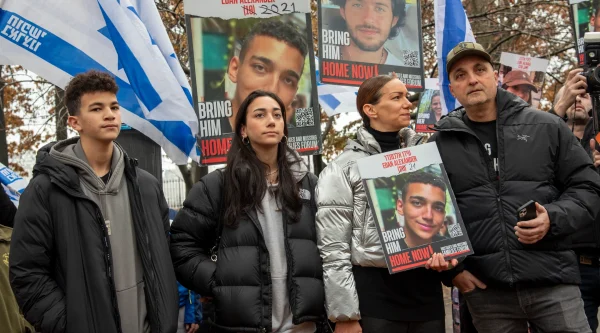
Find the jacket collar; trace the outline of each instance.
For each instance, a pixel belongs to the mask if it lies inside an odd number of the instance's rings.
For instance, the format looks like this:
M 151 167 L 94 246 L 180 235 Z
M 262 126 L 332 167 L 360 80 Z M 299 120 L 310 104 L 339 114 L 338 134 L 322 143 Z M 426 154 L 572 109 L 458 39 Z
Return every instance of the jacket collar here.
M 349 138 L 347 144 L 343 151 L 350 150 L 359 151 L 363 151 L 371 155 L 377 154 L 381 153 L 381 147 L 372 135 L 368 132 L 364 126 L 361 126 L 357 131 L 357 137 L 356 141 Z
M 525 101 L 501 88 L 497 88 L 496 102 L 498 115 L 497 118 L 498 124 L 505 124 L 508 119 L 523 111 L 528 105 Z M 466 114 L 465 108 L 460 107 L 441 119 L 435 124 L 433 128 L 438 131 L 459 130 L 466 130 L 471 131 L 467 125 L 465 124 L 463 119 Z
M 75 169 L 64 164 L 49 154 L 52 147 L 60 142 L 51 142 L 40 149 L 37 154 L 36 159 L 36 163 L 33 169 L 33 177 L 35 178 L 37 175 L 44 174 L 48 175 L 52 181 L 67 187 L 76 191 L 81 191 L 79 177 Z M 135 174 L 135 168 L 137 165 L 137 160 L 130 158 L 127 154 L 117 142 L 113 142 L 120 147 L 124 155 L 125 169 L 126 176 L 130 177 Z M 75 144 L 79 139 L 79 137 L 74 137 L 61 142 L 61 144 Z

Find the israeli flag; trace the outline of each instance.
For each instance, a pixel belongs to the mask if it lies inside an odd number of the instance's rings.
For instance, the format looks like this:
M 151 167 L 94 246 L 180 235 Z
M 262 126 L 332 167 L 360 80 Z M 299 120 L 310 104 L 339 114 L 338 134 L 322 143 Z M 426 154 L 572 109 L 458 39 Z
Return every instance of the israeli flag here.
M 320 82 L 319 71 L 319 61 L 317 57 L 315 57 L 317 85 L 319 103 L 329 117 L 342 113 L 357 112 L 356 99 L 358 88 L 359 87 L 336 85 L 324 84 Z
M 460 106 L 450 92 L 448 76 L 446 72 L 446 63 L 448 53 L 457 45 L 461 42 L 476 42 L 473 33 L 461 0 L 434 0 L 435 24 L 435 30 L 437 49 L 437 59 L 438 61 L 440 93 L 442 97 L 443 112 L 446 113 Z
M 121 106 L 122 121 L 141 132 L 159 144 L 175 164 L 186 164 L 189 157 L 197 161 L 199 152 L 196 148 L 196 135 L 198 131 L 198 121 L 193 108 L 191 89 L 176 56 L 153 0 L 59 0 L 47 1 L 25 0 L 0 0 L 0 54 L 10 62 L 21 65 L 60 87 L 65 87 L 71 78 L 77 74 L 93 69 L 109 72 L 115 77 L 119 87 L 117 98 Z
M 7 194 L 13 203 L 18 207 L 19 200 L 20 196 L 23 192 L 28 184 L 28 182 L 2 163 L 0 163 L 0 183 L 3 189 Z

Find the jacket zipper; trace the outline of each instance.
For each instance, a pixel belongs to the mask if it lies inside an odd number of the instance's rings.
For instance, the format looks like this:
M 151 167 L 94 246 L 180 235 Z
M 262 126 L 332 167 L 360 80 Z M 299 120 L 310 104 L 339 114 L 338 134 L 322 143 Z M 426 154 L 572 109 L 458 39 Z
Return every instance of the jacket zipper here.
M 264 241 L 264 235 L 262 231 L 262 229 L 258 221 L 255 220 L 251 213 L 246 210 L 246 214 L 255 226 L 259 232 L 259 233 Z M 268 266 L 270 266 L 270 261 L 268 249 L 267 250 L 266 245 L 261 244 L 262 247 L 264 245 L 264 249 L 263 250 L 267 253 L 266 258 Z M 259 332 L 262 333 L 266 333 L 266 328 L 261 325 L 259 327 Z M 261 306 L 261 323 L 264 318 L 264 306 Z M 259 266 L 260 276 L 262 276 L 263 275 L 263 271 L 262 266 L 259 262 Z M 261 295 L 264 288 L 264 285 L 262 277 L 261 280 L 260 284 L 261 288 Z M 268 274 L 269 281 L 271 278 L 270 271 L 265 273 Z M 272 289 L 271 292 L 272 293 Z
M 135 168 L 138 164 L 138 159 L 132 159 L 128 162 L 132 164 L 124 169 L 125 174 L 131 174 L 128 180 L 126 176 L 126 182 L 131 183 L 133 198 L 130 197 L 130 205 L 133 200 L 132 213 L 132 222 L 135 231 L 135 222 L 137 213 L 143 212 L 143 207 L 140 202 L 141 198 L 141 193 L 137 181 L 137 173 Z M 151 304 L 154 304 L 154 308 L 148 305 L 147 309 L 148 315 L 153 317 L 156 322 L 156 328 L 160 333 L 161 321 L 160 313 L 156 313 L 159 300 L 155 299 Z M 156 274 L 156 271 L 144 269 L 145 288 L 150 285 L 154 286 L 158 285 Z M 136 231 L 142 234 L 143 238 L 140 244 L 144 245 L 149 238 L 148 233 L 148 229 Z M 147 247 L 143 248 L 140 248 L 139 251 L 144 251 L 149 253 Z M 152 329 L 152 321 L 148 319 L 148 323 Z M 137 216 L 139 221 L 143 220 L 143 216 Z M 154 261 L 151 257 L 149 261 Z M 148 284 L 146 279 L 150 280 Z M 135 210 L 136 214 L 133 213 Z M 138 241 L 136 237 L 136 242 Z
M 289 296 L 293 295 L 292 290 L 292 277 L 291 273 L 293 270 L 293 262 L 289 247 L 289 241 L 288 228 L 287 217 L 284 211 L 282 210 L 283 223 L 284 231 L 284 242 L 286 254 L 286 262 L 288 269 L 286 283 L 287 281 L 288 294 Z M 297 308 L 295 301 L 295 297 L 289 297 L 290 305 L 292 312 L 292 322 L 294 318 L 294 312 Z
M 102 242 L 104 246 L 104 250 L 105 254 L 104 259 L 107 269 L 107 273 L 111 290 L 111 300 L 113 304 L 113 310 L 116 322 L 118 333 L 122 332 L 120 317 L 116 295 L 116 290 L 113 273 L 111 253 L 111 248 L 107 230 L 103 217 L 97 204 L 86 196 L 80 194 L 66 187 L 62 184 L 58 182 L 53 182 L 66 192 L 75 197 L 89 201 L 96 209 L 96 218 L 99 226 L 103 234 Z
M 498 123 L 497 121 L 496 128 L 496 135 L 498 152 L 498 186 L 494 188 L 496 195 L 496 202 L 500 217 L 500 226 L 502 230 L 502 235 L 506 253 L 505 255 L 507 268 L 509 272 L 509 286 L 512 288 L 514 284 L 513 272 L 510 260 L 508 240 L 507 232 L 504 223 L 504 216 L 501 204 L 501 199 L 499 193 L 501 181 L 500 152 L 499 146 Z M 493 167 L 493 161 L 489 155 L 485 150 L 483 143 L 475 133 L 470 130 L 458 128 L 453 129 L 438 129 L 438 131 L 454 131 L 467 133 L 475 137 L 478 141 L 480 154 L 483 155 L 486 165 L 488 177 L 493 183 L 495 175 L 495 171 Z
M 502 172 L 501 168 L 500 157 L 503 156 L 500 152 L 500 125 L 498 121 L 496 123 L 496 133 L 498 161 L 498 183 L 496 191 L 497 197 L 497 205 L 499 212 L 501 220 L 501 227 L 503 231 L 503 235 L 505 247 L 505 256 L 506 260 L 507 268 L 509 272 L 509 286 L 512 288 L 514 284 L 514 279 L 512 266 L 510 258 L 510 251 L 508 241 L 508 237 L 506 228 L 504 225 L 504 215 L 501 202 L 500 193 L 502 181 Z

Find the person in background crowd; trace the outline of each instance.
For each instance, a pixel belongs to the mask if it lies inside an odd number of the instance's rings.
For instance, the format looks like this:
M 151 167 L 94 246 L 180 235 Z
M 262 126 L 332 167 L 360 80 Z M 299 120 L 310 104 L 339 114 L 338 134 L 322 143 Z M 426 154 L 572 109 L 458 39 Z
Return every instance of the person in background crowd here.
M 12 230 L 14 219 L 17 209 L 7 194 L 1 186 L 0 188 L 0 327 L 3 333 L 31 333 L 35 332 L 34 328 L 24 319 L 20 311 L 9 282 L 9 271 L 10 249 Z
M 600 32 L 600 3 L 596 0 L 592 1 L 591 0 L 592 4 L 593 12 L 590 18 L 590 25 L 592 28 L 591 32 Z
M 210 173 L 194 185 L 172 225 L 171 232 L 171 253 L 178 279 L 186 287 L 206 297 L 213 297 L 216 305 L 216 318 L 209 318 L 217 328 L 230 331 L 289 332 L 315 332 L 316 324 L 324 319 L 323 271 L 316 242 L 314 190 L 317 181 L 297 153 L 287 146 L 286 106 L 274 93 L 254 90 L 241 104 L 235 120 L 235 133 L 225 169 Z
M 592 157 L 596 168 L 600 167 L 600 153 L 595 149 L 596 145 L 594 141 L 593 121 L 590 116 L 592 107 L 591 96 L 586 92 L 587 84 L 586 80 L 581 74 L 582 69 L 576 69 L 569 72 L 565 85 L 556 93 L 554 107 L 550 112 L 564 119 L 581 144 Z M 593 224 L 579 230 L 572 236 L 571 247 L 577 256 L 581 278 L 580 290 L 584 304 L 585 313 L 592 331 L 596 332 L 598 325 L 598 309 L 600 305 L 600 273 L 598 269 L 600 262 L 600 216 Z
M 7 227 L 12 228 L 14 224 L 14 217 L 17 211 L 17 208 L 8 195 L 5 191 L 3 185 L 0 185 L 0 224 Z
M 178 310 L 176 282 L 168 247 L 169 220 L 167 203 L 163 195 L 161 184 L 149 173 L 137 167 L 137 161 L 128 157 L 125 151 L 114 141 L 119 134 L 121 123 L 120 107 L 116 97 L 118 87 L 113 77 L 104 72 L 91 71 L 74 76 L 65 89 L 65 103 L 69 113 L 68 123 L 80 136 L 49 144 L 39 150 L 33 172 L 33 178 L 20 198 L 20 205 L 16 215 L 11 249 L 10 280 L 17 300 L 26 317 L 41 333 L 69 333 L 73 332 L 172 333 L 176 331 Z
M 177 333 L 194 333 L 197 331 L 202 320 L 201 311 L 197 311 L 199 306 L 201 307 L 199 299 L 196 297 L 196 293 L 183 287 L 180 283 L 178 283 L 179 303 L 179 316 Z
M 537 88 L 533 83 L 528 73 L 518 70 L 513 70 L 506 74 L 503 81 L 502 88 L 515 95 L 519 97 L 526 102 L 531 106 L 532 102 L 532 98 L 531 91 L 539 92 Z
M 475 253 L 467 258 L 455 269 L 458 273 L 453 281 L 465 298 L 478 333 L 497 333 L 526 332 L 529 323 L 544 332 L 590 332 L 578 286 L 580 279 L 575 255 L 568 247 L 573 234 L 592 223 L 600 212 L 600 177 L 590 162 L 589 158 L 564 123 L 558 118 L 528 107 L 527 103 L 497 86 L 497 74 L 493 69 L 490 55 L 477 43 L 461 42 L 449 53 L 446 68 L 450 83 L 450 91 L 463 107 L 453 112 L 435 125 L 436 132 L 431 138 L 437 145 L 453 189 Z M 517 221 L 517 208 L 531 200 L 535 202 L 537 217 L 528 221 Z
M 579 68 L 570 71 L 564 85 L 556 94 L 553 108 L 549 112 L 562 118 L 568 124 L 572 131 L 586 151 L 595 160 L 599 160 L 598 150 L 600 148 L 594 141 L 595 132 L 593 126 L 591 97 L 587 91 L 587 83 L 586 78 L 582 75 L 583 69 Z
M 439 333 L 444 332 L 444 305 L 439 273 L 424 268 L 420 268 L 392 275 L 389 274 L 373 216 L 368 206 L 366 195 L 356 162 L 360 158 L 422 143 L 426 138 L 409 129 L 411 103 L 407 98 L 407 88 L 396 76 L 380 75 L 364 81 L 360 86 L 357 97 L 357 108 L 363 120 L 363 126 L 358 129 L 356 140 L 349 140 L 343 153 L 327 166 L 320 175 L 317 187 L 317 228 L 325 280 L 326 306 L 329 319 L 336 323 L 335 333 L 378 332 Z M 440 254 L 434 254 L 435 267 L 446 269 L 448 265 Z

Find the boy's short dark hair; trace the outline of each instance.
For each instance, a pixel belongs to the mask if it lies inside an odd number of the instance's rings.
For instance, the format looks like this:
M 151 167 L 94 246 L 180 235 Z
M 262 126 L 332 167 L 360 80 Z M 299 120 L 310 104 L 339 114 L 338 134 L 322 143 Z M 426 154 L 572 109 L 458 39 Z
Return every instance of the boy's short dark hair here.
M 85 93 L 102 92 L 109 92 L 116 95 L 119 88 L 114 78 L 108 73 L 95 70 L 90 70 L 90 71 L 76 75 L 71 80 L 65 89 L 65 104 L 70 116 L 74 116 L 78 115 L 81 107 L 81 98 Z
M 406 200 L 407 191 L 410 184 L 417 183 L 430 185 L 436 187 L 440 188 L 446 194 L 447 186 L 443 179 L 437 176 L 427 172 L 419 171 L 408 176 L 401 188 L 402 194 L 402 200 Z
M 308 52 L 308 47 L 305 33 L 301 31 L 298 27 L 291 23 L 286 23 L 276 19 L 272 19 L 270 20 L 263 20 L 254 25 L 244 39 L 242 43 L 239 58 L 241 62 L 243 62 L 247 49 L 255 36 L 263 36 L 270 37 L 285 43 L 299 51 L 304 58 Z

